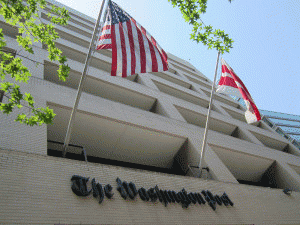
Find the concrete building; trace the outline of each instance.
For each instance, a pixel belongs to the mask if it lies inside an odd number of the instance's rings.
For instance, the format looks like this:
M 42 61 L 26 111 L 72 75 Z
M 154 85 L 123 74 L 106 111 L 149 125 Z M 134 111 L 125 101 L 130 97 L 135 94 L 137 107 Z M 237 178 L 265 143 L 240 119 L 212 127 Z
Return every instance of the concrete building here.
M 56 74 L 57 64 L 48 60 L 46 51 L 42 45 L 35 43 L 34 47 L 35 55 L 27 54 L 18 47 L 16 41 L 17 29 L 4 23 L 2 17 L 0 23 L 7 41 L 7 46 L 5 50 L 15 52 L 17 57 L 21 57 L 33 74 L 28 84 L 21 84 L 22 89 L 33 94 L 37 106 L 50 106 L 56 114 L 53 125 L 33 127 L 24 126 L 14 122 L 17 112 L 7 115 L 0 114 L 1 190 L 0 205 L 0 223 L 37 224 L 218 224 L 300 224 L 300 150 L 262 121 L 255 125 L 249 125 L 245 122 L 243 107 L 231 98 L 217 93 L 213 106 L 210 130 L 208 136 L 207 151 L 204 158 L 206 170 L 199 171 L 198 167 L 211 86 L 212 82 L 191 64 L 169 53 L 169 71 L 162 73 L 137 74 L 126 79 L 109 76 L 111 61 L 111 52 L 105 50 L 99 51 L 94 54 L 84 88 L 70 142 L 73 146 L 69 148 L 66 158 L 61 157 L 62 145 L 66 132 L 71 110 L 73 106 L 95 20 L 67 7 L 71 16 L 68 27 L 56 27 L 61 38 L 57 45 L 68 58 L 68 63 L 71 68 L 70 77 L 65 83 L 59 81 Z M 48 0 L 49 6 L 40 15 L 43 22 L 48 23 L 46 14 L 51 6 L 58 3 Z M 88 164 L 83 159 L 83 149 L 87 152 Z M 26 108 L 22 108 L 19 112 L 27 113 Z M 88 182 L 81 177 L 89 178 Z

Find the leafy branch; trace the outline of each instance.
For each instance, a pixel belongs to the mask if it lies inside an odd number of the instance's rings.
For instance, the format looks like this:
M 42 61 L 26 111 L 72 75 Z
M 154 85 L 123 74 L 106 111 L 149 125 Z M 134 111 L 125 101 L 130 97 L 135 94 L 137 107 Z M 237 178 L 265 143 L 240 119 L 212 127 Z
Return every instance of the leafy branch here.
M 43 24 L 39 16 L 39 10 L 46 7 L 46 0 L 27 0 L 26 2 L 21 0 L 0 0 L 1 6 L 0 11 L 0 15 L 2 15 L 7 23 L 18 28 L 17 42 L 30 54 L 35 54 L 31 43 L 36 42 L 42 43 L 46 48 L 48 52 L 48 58 L 52 61 L 59 61 L 58 75 L 60 80 L 65 81 L 68 76 L 70 69 L 66 62 L 66 57 L 62 55 L 62 51 L 56 47 L 55 42 L 59 37 L 58 33 L 55 30 L 55 24 L 63 25 L 67 25 L 67 22 L 70 17 L 66 9 L 57 7 L 53 5 L 51 10 L 47 15 L 50 19 L 51 23 L 47 24 Z M 23 82 L 27 83 L 31 75 L 30 71 L 22 63 L 22 59 L 16 58 L 11 53 L 6 53 L 2 50 L 6 45 L 2 29 L 0 29 L 0 78 L 2 81 L 0 84 L 0 90 L 4 91 L 5 95 L 8 99 L 8 103 L 0 103 L 0 109 L 3 113 L 8 114 L 12 112 L 15 107 L 20 108 L 24 106 L 30 109 L 31 116 L 23 114 L 18 114 L 16 121 L 32 126 L 52 123 L 53 119 L 55 115 L 52 110 L 47 107 L 45 108 L 35 108 L 32 95 L 29 93 L 21 94 L 20 86 L 14 83 L 5 82 L 6 76 L 9 75 L 17 82 Z
M 227 52 L 229 53 L 231 48 L 232 48 L 233 40 L 228 37 L 230 36 L 223 31 L 219 29 L 215 29 L 210 25 L 205 25 L 200 16 L 206 13 L 207 5 L 207 0 L 167 0 L 172 3 L 173 7 L 178 7 L 180 10 L 186 22 L 187 22 L 193 26 L 193 29 L 191 35 L 191 39 L 197 42 L 197 43 L 201 42 L 210 49 L 214 48 L 222 53 Z M 231 0 L 228 1 L 231 2 Z

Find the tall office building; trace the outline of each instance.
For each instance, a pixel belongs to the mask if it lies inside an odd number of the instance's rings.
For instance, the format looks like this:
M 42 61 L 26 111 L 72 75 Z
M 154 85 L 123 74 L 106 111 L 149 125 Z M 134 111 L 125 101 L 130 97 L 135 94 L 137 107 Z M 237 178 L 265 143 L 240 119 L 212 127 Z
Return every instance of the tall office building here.
M 292 143 L 300 149 L 300 116 L 296 115 L 288 114 L 279 112 L 275 112 L 266 110 L 261 110 L 262 114 L 268 118 L 269 122 L 267 122 L 273 129 L 277 130 L 277 132 L 282 134 L 285 138 L 289 139 Z
M 67 57 L 71 70 L 69 79 L 64 83 L 58 80 L 56 73 L 59 64 L 49 61 L 44 45 L 34 43 L 34 56 L 21 50 L 16 41 L 17 29 L 4 23 L 2 17 L 0 23 L 7 41 L 6 51 L 14 52 L 28 67 L 33 75 L 27 84 L 21 84 L 22 90 L 33 94 L 37 106 L 48 106 L 53 109 L 56 115 L 53 124 L 31 127 L 13 122 L 18 112 L 28 113 L 25 107 L 9 115 L 0 114 L 0 150 L 1 154 L 0 215 L 0 223 L 35 224 L 216 224 L 300 224 L 300 150 L 262 121 L 255 125 L 249 125 L 245 122 L 243 106 L 225 95 L 216 94 L 212 109 L 210 129 L 208 135 L 207 148 L 204 158 L 205 168 L 201 172 L 198 167 L 211 86 L 212 82 L 191 64 L 169 53 L 169 71 L 160 73 L 137 74 L 126 79 L 110 76 L 111 52 L 107 50 L 97 51 L 93 56 L 76 117 L 66 158 L 62 158 L 62 148 L 78 85 L 93 29 L 95 20 L 67 7 L 71 17 L 66 27 L 57 26 L 57 30 L 61 38 L 57 45 Z M 47 0 L 48 6 L 40 14 L 42 22 L 48 23 L 47 14 L 52 4 L 62 5 L 54 1 Z M 88 162 L 85 161 L 84 152 L 86 152 Z

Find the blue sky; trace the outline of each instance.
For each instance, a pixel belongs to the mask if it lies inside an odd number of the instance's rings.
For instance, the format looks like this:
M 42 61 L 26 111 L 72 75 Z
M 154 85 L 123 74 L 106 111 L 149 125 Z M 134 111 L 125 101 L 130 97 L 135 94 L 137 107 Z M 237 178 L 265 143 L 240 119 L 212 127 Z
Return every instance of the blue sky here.
M 299 74 L 300 68 L 300 21 L 299 17 L 300 7 L 300 1 L 264 0 L 255 0 L 249 1 L 233 0 L 231 4 L 226 0 L 208 0 L 207 12 L 202 18 L 205 24 L 210 24 L 214 27 L 225 31 L 234 40 L 233 47 L 230 53 L 225 53 L 223 57 L 245 84 L 252 96 L 258 108 L 280 112 L 300 115 L 300 78 Z M 204 46 L 190 40 L 191 27 L 185 22 L 178 9 L 173 7 L 167 0 L 113 0 L 141 24 L 154 37 L 164 50 L 190 62 L 208 78 L 213 80 L 217 54 L 216 50 L 209 50 Z M 83 0 L 58 0 L 63 4 L 96 19 L 102 1 Z

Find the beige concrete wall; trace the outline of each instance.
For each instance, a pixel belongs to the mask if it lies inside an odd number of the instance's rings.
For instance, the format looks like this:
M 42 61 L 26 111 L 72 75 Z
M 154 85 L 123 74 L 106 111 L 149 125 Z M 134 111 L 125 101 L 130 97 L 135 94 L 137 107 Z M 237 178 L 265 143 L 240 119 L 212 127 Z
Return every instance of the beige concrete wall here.
M 25 125 L 15 121 L 17 115 L 23 113 L 29 115 L 29 109 L 25 107 L 20 109 L 16 109 L 11 113 L 7 115 L 0 112 L 0 148 L 19 150 L 24 152 L 37 153 L 47 155 L 47 125 L 37 126 L 33 127 Z M 34 98 L 36 107 L 46 107 L 46 101 L 42 99 Z M 7 98 L 4 97 L 3 102 L 7 102 Z
M 161 224 L 300 224 L 300 192 L 293 192 L 291 196 L 287 196 L 279 189 L 264 188 L 199 179 L 124 168 L 120 167 L 89 163 L 88 170 L 85 162 L 14 151 L 0 150 L 1 165 L 0 208 L 0 223 L 43 224 Z M 116 190 L 117 185 L 115 181 L 117 177 L 124 181 L 136 183 L 137 188 L 143 187 L 147 189 L 156 185 L 163 189 L 168 189 L 179 191 L 184 188 L 189 192 L 198 192 L 209 189 L 213 194 L 221 194 L 225 191 L 234 203 L 234 207 L 218 206 L 215 212 L 207 205 L 191 204 L 188 209 L 183 209 L 179 203 L 171 203 L 166 207 L 161 203 L 144 202 L 138 197 L 133 200 L 124 200 Z M 77 197 L 71 190 L 71 183 L 70 179 L 74 174 L 94 178 L 103 185 L 108 184 L 113 185 L 114 197 L 110 200 L 105 197 L 102 205 L 91 195 L 87 197 Z

